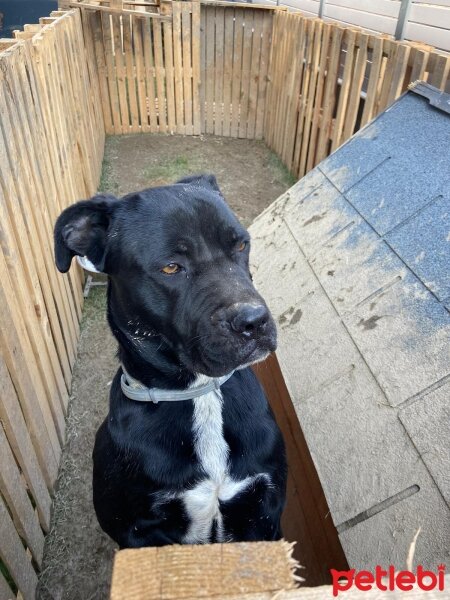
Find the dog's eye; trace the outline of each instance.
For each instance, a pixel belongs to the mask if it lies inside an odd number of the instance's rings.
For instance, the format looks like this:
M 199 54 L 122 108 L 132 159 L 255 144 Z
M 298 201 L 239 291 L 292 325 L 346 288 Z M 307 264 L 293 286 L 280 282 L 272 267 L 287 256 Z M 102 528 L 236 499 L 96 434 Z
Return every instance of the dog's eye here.
M 160 270 L 164 273 L 171 275 L 176 273 L 180 271 L 181 268 L 179 264 L 173 263 L 169 263 Z
M 238 244 L 237 249 L 238 252 L 241 252 L 245 250 L 248 244 L 248 242 L 247 241 L 243 241 Z

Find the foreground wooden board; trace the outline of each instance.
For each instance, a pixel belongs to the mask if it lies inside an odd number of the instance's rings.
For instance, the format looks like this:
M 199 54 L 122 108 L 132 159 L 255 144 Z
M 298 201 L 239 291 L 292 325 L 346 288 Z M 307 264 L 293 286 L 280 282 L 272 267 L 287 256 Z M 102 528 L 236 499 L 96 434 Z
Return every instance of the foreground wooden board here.
M 297 563 L 291 558 L 293 545 L 283 541 L 270 543 L 258 542 L 254 543 L 222 544 L 187 546 L 176 545 L 159 548 L 149 548 L 119 551 L 115 556 L 111 595 L 111 600 L 135 599 L 160 599 L 169 600 L 177 598 L 189 599 L 217 597 L 236 598 L 245 597 L 249 594 L 282 589 L 288 590 L 296 587 L 296 577 L 294 573 Z
M 312 588 L 299 588 L 298 564 L 292 557 L 293 545 L 283 540 L 278 542 L 235 543 L 192 546 L 171 546 L 119 551 L 115 556 L 110 600 L 196 600 L 200 598 L 222 598 L 228 600 L 330 600 L 334 598 L 332 586 L 323 586 Z M 408 591 L 381 592 L 377 589 L 363 591 L 353 588 L 345 592 L 339 592 L 338 597 L 342 599 L 364 598 L 368 600 L 383 599 L 433 600 L 446 598 L 446 592 L 414 590 Z M 445 580 L 445 590 L 450 589 L 450 575 Z

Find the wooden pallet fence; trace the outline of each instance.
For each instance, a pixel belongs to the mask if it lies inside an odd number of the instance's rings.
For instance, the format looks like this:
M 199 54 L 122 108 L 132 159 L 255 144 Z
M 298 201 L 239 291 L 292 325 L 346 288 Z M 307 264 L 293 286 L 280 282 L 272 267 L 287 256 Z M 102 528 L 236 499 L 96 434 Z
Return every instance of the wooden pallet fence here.
M 215 135 L 254 139 L 262 139 L 267 86 L 267 81 L 274 11 L 241 7 L 214 5 L 209 6 L 206 2 L 202 7 L 201 46 L 202 50 L 201 65 L 202 132 Z
M 175 133 L 191 135 L 200 133 L 200 3 L 195 1 L 166 3 L 166 12 L 158 13 L 141 10 L 114 12 L 103 11 L 95 12 L 82 8 L 83 19 L 90 19 L 85 35 L 93 49 L 97 65 L 98 81 L 106 131 L 108 134 L 149 133 Z
M 397 98 L 414 81 L 422 79 L 443 90 L 449 87 L 450 57 L 427 46 L 405 42 L 396 42 L 386 36 L 369 33 L 316 19 L 310 19 L 300 14 L 277 11 L 274 16 L 273 38 L 264 126 L 264 138 L 269 147 L 276 152 L 294 175 L 301 177 L 338 147 Z
M 33 599 L 37 578 L 36 571 L 41 565 L 45 532 L 49 529 L 51 498 L 65 436 L 65 419 L 78 338 L 82 303 L 81 272 L 75 267 L 65 277 L 56 272 L 53 255 L 53 225 L 60 211 L 78 199 L 89 197 L 97 189 L 103 156 L 104 127 L 100 101 L 96 62 L 84 40 L 80 11 L 72 11 L 64 14 L 56 12 L 36 25 L 28 26 L 13 39 L 1 43 L 0 65 L 0 426 L 0 597 L 14 597 L 18 591 L 24 599 Z

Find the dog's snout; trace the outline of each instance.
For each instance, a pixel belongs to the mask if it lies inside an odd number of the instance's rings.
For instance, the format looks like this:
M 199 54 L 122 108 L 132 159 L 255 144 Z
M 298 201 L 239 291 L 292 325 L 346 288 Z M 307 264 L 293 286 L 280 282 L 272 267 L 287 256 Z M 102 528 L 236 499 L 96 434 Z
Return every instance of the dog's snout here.
M 234 331 L 247 337 L 252 337 L 262 330 L 269 320 L 269 316 L 268 309 L 262 304 L 240 303 L 234 305 L 230 311 L 227 319 L 231 327 Z

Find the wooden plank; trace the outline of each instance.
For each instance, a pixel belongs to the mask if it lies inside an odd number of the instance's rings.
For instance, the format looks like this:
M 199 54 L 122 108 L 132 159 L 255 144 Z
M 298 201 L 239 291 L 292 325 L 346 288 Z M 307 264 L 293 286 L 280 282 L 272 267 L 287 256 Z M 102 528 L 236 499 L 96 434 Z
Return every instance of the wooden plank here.
M 415 56 L 414 62 L 411 74 L 411 83 L 419 80 L 424 80 L 427 65 L 429 57 L 429 52 L 425 51 L 417 50 Z
M 137 93 L 139 116 L 139 124 L 141 132 L 147 132 L 150 130 L 148 118 L 146 82 L 145 74 L 144 55 L 143 32 L 142 27 L 143 21 L 133 18 L 132 27 L 135 56 Z
M 225 9 L 222 7 L 217 7 L 215 11 L 215 43 L 214 41 L 215 57 L 214 86 L 214 134 L 221 136 L 223 133 L 224 107 L 224 74 L 225 44 Z
M 138 86 L 135 73 L 134 46 L 132 42 L 131 16 L 124 16 L 122 21 L 123 35 L 124 52 L 126 68 L 126 84 L 127 94 L 130 116 L 130 130 L 135 133 L 141 132 L 138 105 L 137 90 Z
M 280 111 L 277 127 L 281 135 L 280 140 L 277 145 L 281 158 L 288 168 L 292 168 L 296 135 L 301 140 L 303 129 L 303 122 L 306 98 L 308 91 L 309 78 L 311 67 L 312 39 L 313 20 L 295 19 L 293 30 L 289 30 L 291 43 L 285 50 L 286 79 L 284 92 L 286 100 L 285 108 Z M 295 60 L 288 60 L 288 56 L 295 57 Z
M 177 133 L 185 134 L 184 103 L 183 72 L 182 60 L 181 17 L 181 7 L 179 2 L 175 2 L 173 5 L 173 42 L 174 64 L 175 92 L 176 120 Z
M 51 499 L 31 440 L 30 435 L 21 410 L 18 398 L 5 363 L 0 355 L 0 379 L 1 383 L 0 392 L 0 418 L 10 445 L 35 500 L 41 526 L 47 532 L 50 527 L 50 519 Z
M 113 57 L 115 69 L 114 72 L 116 78 L 118 90 L 120 114 L 121 126 L 121 133 L 125 134 L 130 132 L 130 118 L 126 85 L 126 79 L 125 58 L 122 45 L 121 26 L 121 21 L 120 17 L 114 14 L 111 18 L 112 28 L 112 36 L 114 47 L 114 53 Z
M 175 99 L 174 76 L 173 40 L 173 36 L 172 23 L 164 22 L 163 26 L 164 48 L 164 59 L 166 79 L 167 120 L 167 129 L 168 133 L 172 134 L 176 132 L 176 120 Z M 192 41 L 194 45 L 194 37 Z
M 293 136 L 291 139 L 288 158 L 286 165 L 291 172 L 298 172 L 301 153 L 302 140 L 307 138 L 306 130 L 309 126 L 306 120 L 306 114 L 310 101 L 312 105 L 314 94 L 314 69 L 313 65 L 314 57 L 314 51 L 317 47 L 316 38 L 317 38 L 316 25 L 320 23 L 319 21 L 309 20 L 306 32 L 307 35 L 305 53 L 305 63 L 301 89 L 299 93 L 300 100 L 298 113 L 297 136 Z M 320 40 L 320 32 L 318 36 Z
M 25 600 L 34 600 L 35 596 L 35 590 L 37 583 L 37 578 L 26 552 L 16 531 L 1 496 L 0 497 L 0 558 L 5 564 L 21 593 Z
M 276 67 L 278 60 L 279 50 L 280 24 L 281 13 L 276 13 L 273 20 L 271 41 L 269 58 L 268 75 L 267 73 L 266 108 L 264 118 L 263 133 L 264 139 L 267 145 L 272 149 L 272 140 L 273 124 L 276 104 L 275 103 L 275 97 L 276 93 L 275 88 Z
M 433 70 L 429 74 L 428 79 L 428 83 L 442 90 L 445 91 L 446 84 L 449 78 L 450 68 L 450 56 L 436 55 L 436 58 Z
M 28 496 L 26 487 L 16 464 L 15 460 L 2 426 L 0 423 L 0 459 L 2 467 L 0 470 L 0 492 L 8 506 L 13 518 L 15 526 L 18 532 L 27 544 L 37 565 L 41 568 L 43 555 L 44 541 L 44 537 L 35 512 Z
M 122 133 L 122 126 L 119 100 L 119 96 L 113 60 L 112 41 L 112 26 L 109 15 L 103 14 L 101 16 L 101 21 L 103 37 L 103 44 L 106 63 L 107 78 L 109 93 L 109 100 L 111 108 L 111 112 L 113 131 L 116 135 Z
M 361 121 L 361 127 L 368 123 L 376 114 L 376 96 L 383 58 L 383 39 L 372 35 L 369 39 L 372 49 L 372 54 L 369 78 Z
M 326 77 L 326 67 L 328 59 L 328 51 L 331 39 L 332 31 L 332 25 L 324 23 L 320 49 L 320 57 L 319 70 L 317 80 L 317 85 L 314 103 L 314 109 L 312 117 L 311 129 L 307 152 L 307 159 L 305 172 L 307 172 L 315 166 L 316 147 L 319 131 L 319 125 L 323 103 L 323 99 Z M 300 169 L 299 174 L 302 173 Z
M 353 134 L 355 127 L 361 100 L 361 95 L 365 72 L 367 64 L 367 53 L 368 35 L 360 32 L 357 36 L 358 46 L 354 72 L 352 76 L 352 82 L 350 91 L 346 116 L 341 140 L 341 144 L 347 140 Z
M 387 54 L 385 65 L 385 69 L 380 80 L 379 92 L 377 106 L 377 114 L 383 111 L 388 105 L 389 91 L 390 91 L 393 75 L 395 60 L 398 48 L 398 44 L 389 40 L 385 40 L 384 43 L 385 50 Z
M 153 42 L 155 67 L 158 107 L 158 129 L 160 133 L 165 133 L 167 129 L 166 104 L 165 83 L 165 73 L 163 57 L 163 50 L 161 28 L 161 23 L 153 20 Z
M 200 104 L 201 132 L 203 134 L 206 130 L 206 126 L 205 122 L 206 116 L 205 97 L 206 75 L 207 72 L 206 67 L 206 11 L 203 7 L 200 13 L 200 31 L 201 35 L 200 40 L 201 67 L 200 76 L 201 81 L 200 86 Z
M 202 126 L 200 101 L 201 73 L 200 75 L 201 65 L 201 55 L 200 42 L 201 38 L 200 25 L 201 21 L 200 10 L 200 3 L 195 0 L 192 3 L 192 75 L 193 97 L 193 131 L 194 135 L 200 135 L 202 131 Z
M 338 106 L 334 126 L 331 149 L 332 152 L 340 146 L 343 132 L 349 94 L 351 86 L 354 67 L 354 57 L 356 33 L 354 30 L 347 30 L 344 35 L 344 40 L 346 43 L 346 51 L 343 76 L 339 95 Z
M 323 110 L 320 125 L 320 129 L 315 160 L 316 164 L 328 155 L 328 144 L 330 136 L 330 130 L 332 117 L 335 105 L 336 90 L 342 39 L 343 37 L 343 29 L 336 26 L 333 33 L 326 79 L 325 89 L 322 106 Z
M 258 83 L 258 91 L 256 115 L 255 134 L 255 139 L 263 139 L 264 135 L 264 122 L 267 104 L 267 89 L 269 68 L 271 40 L 273 25 L 273 14 L 264 11 L 263 16 L 262 37 L 261 48 L 260 71 Z
M 222 126 L 222 135 L 226 137 L 230 137 L 231 127 L 232 93 L 233 74 L 234 28 L 234 8 L 226 8 L 224 14 L 224 55 L 223 78 L 223 103 Z
M 311 131 L 313 123 L 314 104 L 316 97 L 316 89 L 319 71 L 319 66 L 321 55 L 321 44 L 325 43 L 328 44 L 328 39 L 323 36 L 323 23 L 315 20 L 313 29 L 314 39 L 309 90 L 306 106 L 303 135 L 301 141 L 297 141 L 297 147 L 300 149 L 299 158 L 294 157 L 294 172 L 300 177 L 305 174 Z
M 249 92 L 248 103 L 247 132 L 247 139 L 255 139 L 256 129 L 256 116 L 258 96 L 258 85 L 261 74 L 261 62 L 262 40 L 263 17 L 264 13 L 260 11 L 254 11 L 254 18 L 252 42 L 251 57 Z
M 156 99 L 156 85 L 154 61 L 154 54 L 152 30 L 149 22 L 145 21 L 142 27 L 143 37 L 145 74 L 147 87 L 147 97 L 149 116 L 150 132 L 158 132 L 158 125 Z
M 252 46 L 254 15 L 254 10 L 246 10 L 244 13 L 244 25 L 243 40 L 242 63 L 241 87 L 240 98 L 240 113 L 238 131 L 238 137 L 243 138 L 247 137 L 248 108 L 249 104 L 249 97 L 251 60 Z
M 399 44 L 397 48 L 395 59 L 395 63 L 393 67 L 393 72 L 390 90 L 389 91 L 387 103 L 388 105 L 392 104 L 397 97 L 405 90 L 405 76 L 408 64 L 408 60 L 411 49 L 408 45 Z
M 182 2 L 182 46 L 184 101 L 185 135 L 193 135 L 193 121 L 192 98 L 192 67 L 191 44 L 192 33 L 191 30 L 191 2 Z
M 94 32 L 97 26 L 97 14 L 80 11 L 75 16 L 84 18 L 84 22 L 76 22 L 76 29 L 83 34 L 83 38 L 77 40 L 78 45 L 84 42 L 85 48 L 85 53 L 87 60 L 87 70 L 85 70 L 85 78 L 88 84 L 85 89 L 86 99 L 89 105 L 87 116 L 91 117 L 90 123 L 95 155 L 93 167 L 93 173 L 96 180 L 93 192 L 96 190 L 100 175 L 103 157 L 105 136 L 105 122 L 103 116 L 103 101 L 101 85 L 106 83 L 104 79 L 104 69 L 100 77 L 95 50 Z M 79 60 L 82 60 L 82 56 L 78 56 Z
M 214 104 L 215 72 L 215 8 L 209 6 L 206 13 L 206 80 L 205 82 L 206 120 L 205 132 L 209 134 L 214 134 L 214 129 L 215 108 Z
M 235 9 L 235 15 L 234 38 L 233 67 L 232 76 L 232 111 L 230 133 L 230 137 L 238 137 L 240 109 L 241 86 L 242 70 L 243 31 L 244 17 L 244 9 Z

